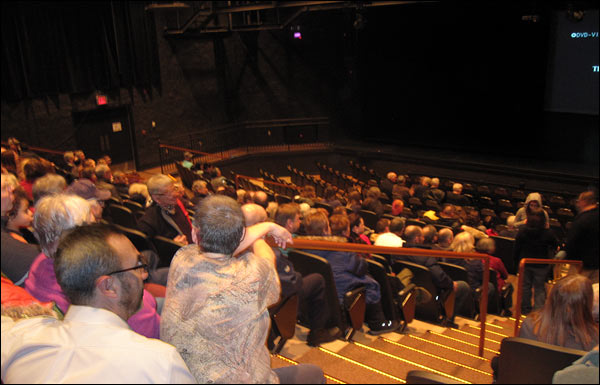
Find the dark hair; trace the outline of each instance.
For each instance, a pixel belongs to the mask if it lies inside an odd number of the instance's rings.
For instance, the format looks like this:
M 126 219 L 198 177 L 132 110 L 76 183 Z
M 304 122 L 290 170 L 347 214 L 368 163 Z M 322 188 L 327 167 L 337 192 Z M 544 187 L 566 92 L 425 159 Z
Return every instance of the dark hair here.
M 392 219 L 389 225 L 389 228 L 390 232 L 396 233 L 400 233 L 404 230 L 405 224 L 405 219 L 400 217 L 395 217 L 397 218 Z
M 16 161 L 17 153 L 11 150 L 7 150 L 1 153 L 1 162 L 2 166 L 6 168 L 9 172 L 14 173 L 16 174 L 17 170 L 17 166 Z
M 357 226 L 360 226 L 360 222 L 364 219 L 358 214 L 354 212 L 348 215 L 350 226 L 351 229 Z
M 33 158 L 26 162 L 23 168 L 24 173 L 27 181 L 33 181 L 38 178 L 44 176 L 47 172 L 46 168 L 40 160 Z
M 313 211 L 311 210 L 305 217 L 303 221 L 304 228 L 306 235 L 313 235 L 320 236 L 325 235 L 327 229 L 329 225 L 327 215 L 317 210 Z
M 338 215 L 332 215 L 329 219 L 331 231 L 331 235 L 344 236 L 344 231 L 349 230 L 350 223 L 347 217 L 348 216 L 336 214 Z
M 25 191 L 22 186 L 19 186 L 13 190 L 14 199 L 13 200 L 13 204 L 11 210 L 7 214 L 10 219 L 14 219 L 18 214 L 21 207 L 25 200 L 29 205 L 29 200 Z
M 198 229 L 199 240 L 199 245 L 204 252 L 232 255 L 240 243 L 245 229 L 245 223 L 243 213 L 239 204 L 234 199 L 224 195 L 211 195 L 201 200 L 198 204 L 193 222 Z
M 102 275 L 122 268 L 120 259 L 113 248 L 108 244 L 107 239 L 112 236 L 123 236 L 114 228 L 110 225 L 102 224 L 92 224 L 78 227 L 65 233 L 59 243 L 57 251 L 54 256 L 54 268 L 59 285 L 71 303 L 75 305 L 87 305 L 94 295 L 96 279 Z
M 543 208 L 530 208 L 526 209 L 527 219 L 526 226 L 530 228 L 541 229 L 545 228 L 546 220 Z
M 390 219 L 386 218 L 380 218 L 377 222 L 375 227 L 375 232 L 379 234 L 384 232 L 387 226 L 389 229 L 389 227 L 391 223 Z
M 278 206 L 275 216 L 275 223 L 279 224 L 280 226 L 285 227 L 288 220 L 294 221 L 296 216 L 300 214 L 300 209 L 298 204 L 292 203 L 288 203 Z

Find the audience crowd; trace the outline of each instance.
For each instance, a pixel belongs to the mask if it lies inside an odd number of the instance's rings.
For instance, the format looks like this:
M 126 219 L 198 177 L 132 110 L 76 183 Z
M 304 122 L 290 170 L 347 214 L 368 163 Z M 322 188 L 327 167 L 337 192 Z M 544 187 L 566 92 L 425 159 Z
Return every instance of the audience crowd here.
M 2 153 L 2 382 L 145 382 L 190 383 L 198 382 L 325 383 L 323 372 L 317 366 L 304 364 L 271 370 L 269 351 L 274 338 L 269 316 L 290 296 L 298 295 L 298 319 L 309 328 L 306 344 L 315 346 L 341 338 L 345 331 L 331 326 L 332 310 L 327 305 L 325 279 L 319 274 L 300 275 L 289 260 L 286 245 L 293 244 L 293 238 L 413 249 L 488 254 L 497 287 L 489 283 L 489 298 L 500 295 L 501 315 L 511 315 L 513 288 L 502 260 L 496 256 L 496 236 L 514 239 L 514 263 L 524 258 L 583 260 L 583 272 L 560 279 L 545 296 L 550 265 L 534 264 L 525 266 L 522 314 L 529 314 L 520 331 L 522 336 L 558 345 L 590 350 L 598 344 L 598 323 L 592 319 L 593 286 L 598 284 L 598 216 L 597 191 L 582 191 L 576 202 L 577 213 L 563 239 L 550 226 L 552 215 L 539 192 L 530 193 L 515 214 L 505 216 L 503 225 L 494 211 L 486 212 L 460 182 L 441 188 L 439 178 L 421 177 L 417 179 L 391 171 L 379 182 L 375 179 L 343 186 L 328 185 L 319 197 L 314 185 L 306 183 L 289 203 L 280 202 L 269 188 L 239 189 L 214 166 L 196 164 L 188 153 L 181 165 L 199 177 L 188 190 L 170 175 L 155 174 L 146 181 L 129 181 L 126 173 L 112 171 L 110 156 L 89 160 L 81 150 L 64 152 L 64 163 L 57 165 L 38 156 L 27 155 L 14 143 Z M 442 307 L 452 304 L 441 324 L 455 328 L 455 315 L 476 318 L 484 268 L 481 259 L 446 259 L 466 272 L 465 280 L 454 280 L 441 259 L 418 253 L 414 255 L 384 255 L 388 267 L 401 260 L 428 267 Z M 365 322 L 372 335 L 399 329 L 402 319 L 389 319 L 383 312 L 381 284 L 369 274 L 367 259 L 375 259 L 370 253 L 306 250 L 329 261 L 340 305 L 348 291 L 364 285 L 366 296 Z M 165 260 L 164 249 L 151 245 L 158 236 L 174 251 Z M 25 298 L 18 307 L 9 300 L 9 292 Z M 403 288 L 394 274 L 390 274 L 390 287 Z M 133 227 L 122 222 L 122 213 L 130 214 Z M 262 239 L 268 234 L 278 245 L 271 247 Z

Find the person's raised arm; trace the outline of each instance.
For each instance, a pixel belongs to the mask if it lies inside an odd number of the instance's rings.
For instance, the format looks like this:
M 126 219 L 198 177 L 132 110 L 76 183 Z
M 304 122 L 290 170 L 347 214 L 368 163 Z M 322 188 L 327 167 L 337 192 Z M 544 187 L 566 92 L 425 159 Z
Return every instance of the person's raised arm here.
M 292 243 L 292 234 L 284 228 L 272 222 L 262 222 L 246 228 L 245 234 L 240 244 L 233 254 L 234 255 L 238 254 L 252 245 L 257 240 L 264 237 L 266 235 L 270 235 L 280 247 L 285 248 L 288 243 Z

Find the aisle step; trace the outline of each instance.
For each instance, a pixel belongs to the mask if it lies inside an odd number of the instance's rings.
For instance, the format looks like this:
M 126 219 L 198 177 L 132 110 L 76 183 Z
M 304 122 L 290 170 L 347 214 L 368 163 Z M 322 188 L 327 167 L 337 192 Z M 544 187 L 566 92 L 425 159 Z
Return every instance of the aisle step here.
M 390 340 L 378 339 L 368 346 L 360 344 L 354 344 L 362 349 L 361 354 L 370 365 L 380 368 L 384 368 L 389 364 L 389 372 L 404 379 L 410 370 L 416 369 L 429 371 L 447 377 L 452 380 L 461 382 L 492 383 L 492 375 L 488 373 L 489 363 L 485 360 L 477 360 L 478 369 L 465 364 L 464 355 L 458 352 L 450 352 L 439 348 L 433 352 L 413 347 L 400 341 L 396 342 Z M 356 354 L 354 351 L 348 354 Z
M 445 344 L 438 343 L 418 336 L 406 335 L 401 340 L 396 342 L 384 338 L 380 339 L 385 343 L 393 345 L 400 344 L 410 348 L 417 349 L 425 353 L 431 354 L 455 361 L 462 365 L 490 374 L 491 374 L 490 359 L 466 352 L 462 349 L 458 349 L 450 347 Z M 383 345 L 382 349 L 391 353 Z
M 405 379 L 390 374 L 385 371 L 379 370 L 363 363 L 346 357 L 340 353 L 336 353 L 320 347 L 312 349 L 296 360 L 300 363 L 310 363 L 320 366 L 326 374 L 344 382 L 351 383 L 368 383 L 391 384 L 406 383 Z
M 471 354 L 478 355 L 479 349 L 479 341 L 467 341 L 461 336 L 458 337 L 454 336 L 450 336 L 444 333 L 439 333 L 432 331 L 423 336 L 427 339 L 456 349 L 462 350 Z M 489 344 L 484 345 L 484 358 L 490 359 L 499 353 L 499 347 L 494 345 L 490 348 Z
M 286 357 L 279 354 L 271 354 L 271 367 L 274 369 L 287 366 L 293 365 L 297 365 L 299 363 Z M 346 382 L 340 380 L 325 373 L 326 381 L 327 384 L 346 384 Z

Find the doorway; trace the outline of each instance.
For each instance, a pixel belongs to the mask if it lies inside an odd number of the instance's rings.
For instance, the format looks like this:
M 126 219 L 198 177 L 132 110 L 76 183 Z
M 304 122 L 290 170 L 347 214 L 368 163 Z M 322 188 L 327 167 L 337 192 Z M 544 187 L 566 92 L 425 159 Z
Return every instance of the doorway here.
M 113 164 L 123 163 L 127 162 L 132 164 L 134 170 L 137 170 L 138 159 L 135 142 L 133 122 L 131 114 L 131 107 L 128 105 L 116 107 L 102 107 L 92 110 L 72 112 L 73 123 L 76 130 L 76 138 L 77 144 L 84 152 L 87 158 L 97 159 L 105 154 L 111 157 Z

